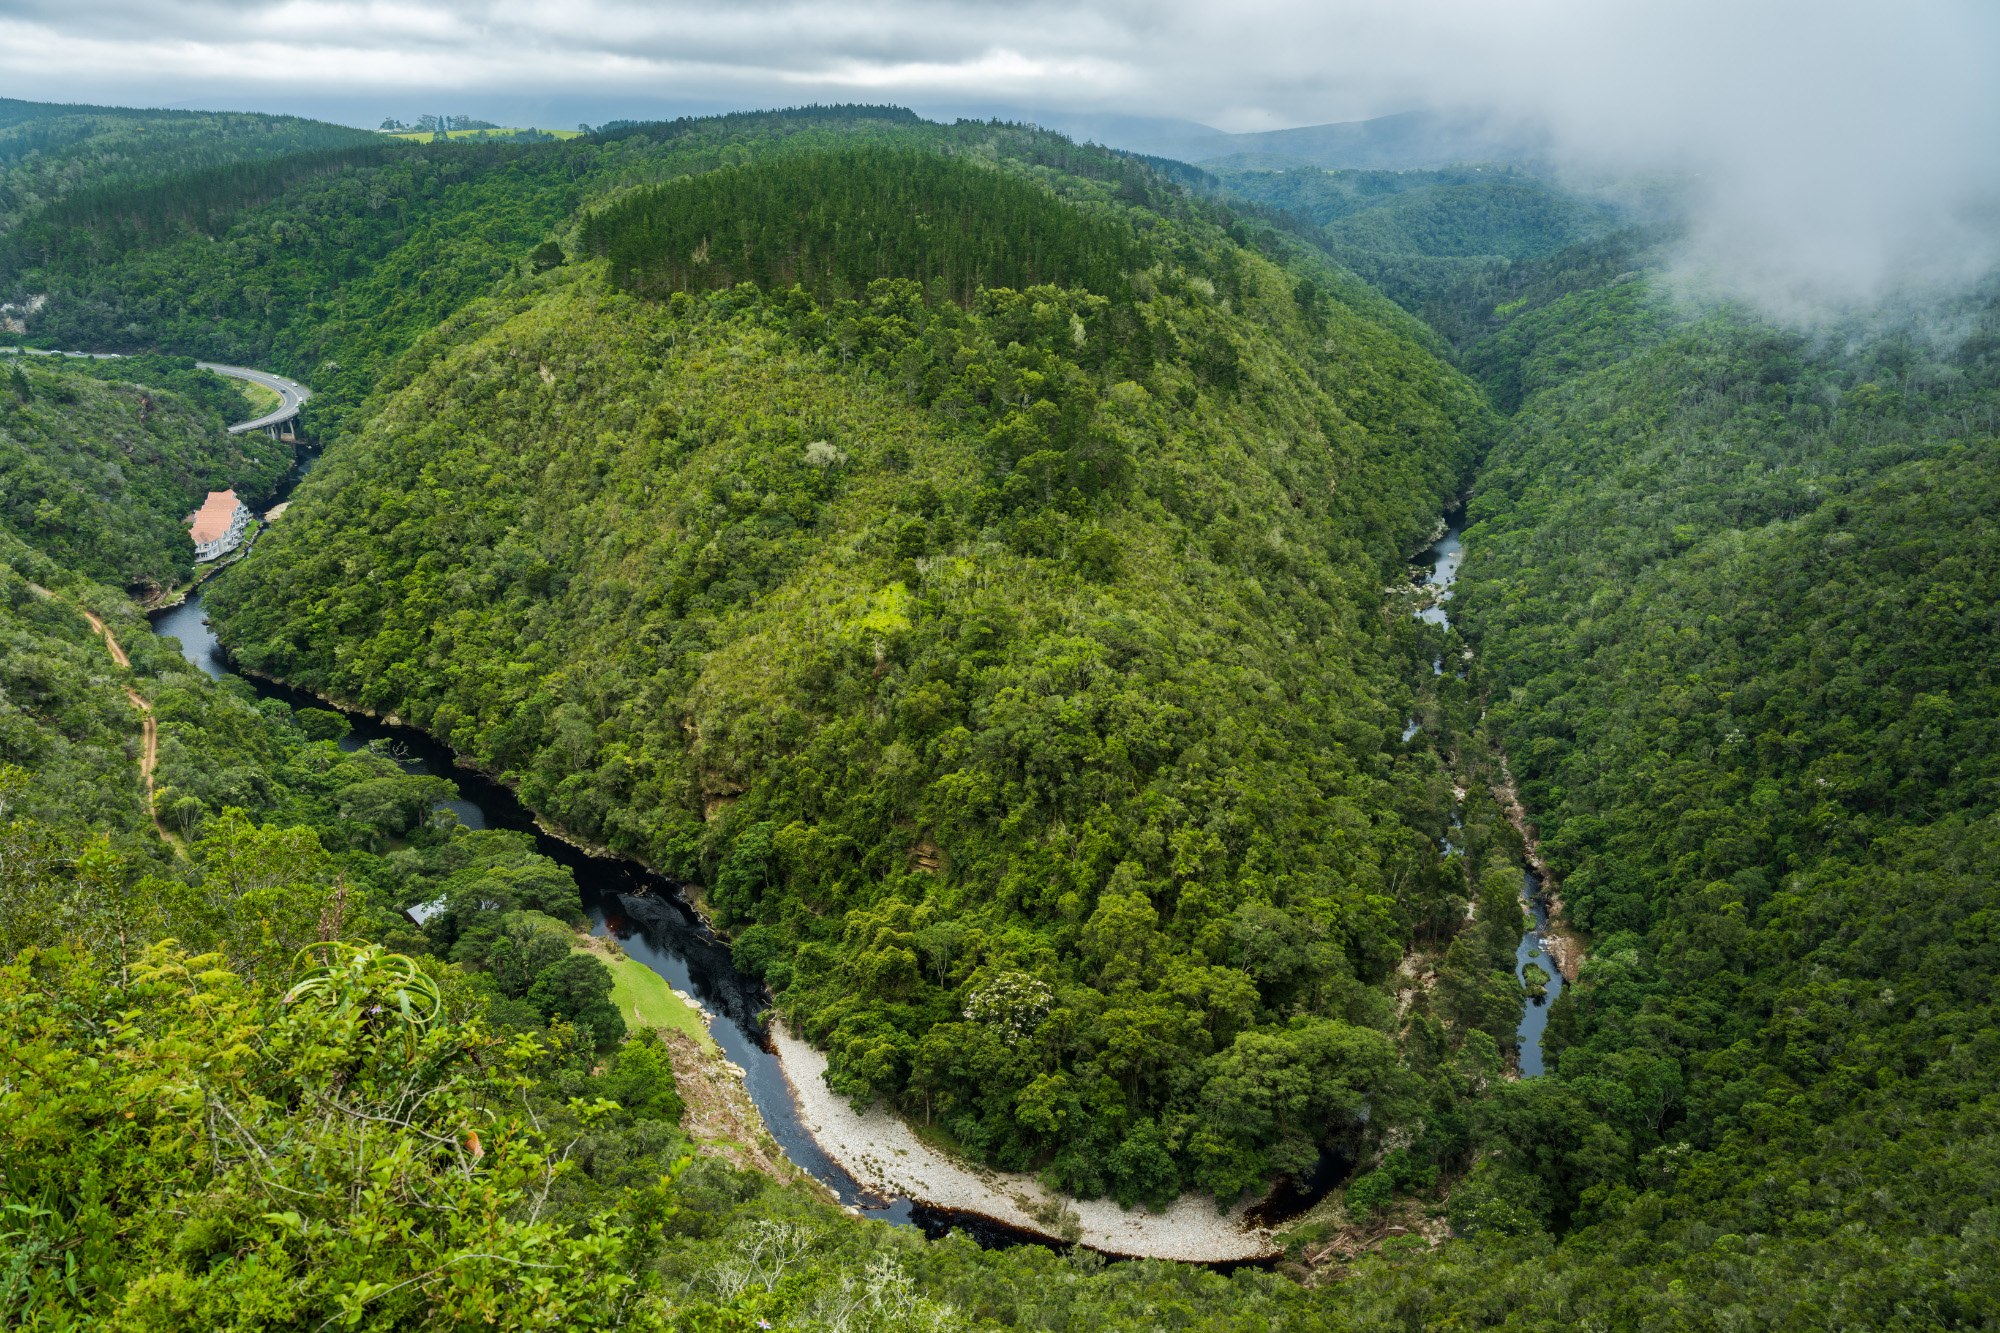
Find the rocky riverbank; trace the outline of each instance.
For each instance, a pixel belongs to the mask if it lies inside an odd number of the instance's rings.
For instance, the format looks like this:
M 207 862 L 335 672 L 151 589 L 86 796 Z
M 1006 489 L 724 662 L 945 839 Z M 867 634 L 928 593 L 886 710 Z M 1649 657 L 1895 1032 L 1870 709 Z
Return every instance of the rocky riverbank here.
M 1548 923 L 1542 937 L 1544 951 L 1560 972 L 1565 982 L 1575 982 L 1586 953 L 1583 940 L 1568 924 L 1557 880 L 1549 871 L 1539 851 L 1537 832 L 1520 801 L 1505 755 L 1499 754 L 1502 781 L 1491 788 L 1495 799 L 1507 819 L 1522 836 L 1526 860 L 1541 881 L 1541 895 L 1548 907 Z
M 797 1100 L 800 1118 L 822 1148 L 867 1189 L 903 1196 L 934 1206 L 974 1213 L 1056 1240 L 1072 1240 L 1105 1254 L 1197 1262 L 1252 1261 L 1280 1254 L 1268 1231 L 1250 1225 L 1245 1204 L 1219 1215 L 1211 1196 L 1189 1194 L 1159 1213 L 1139 1206 L 1128 1211 L 1105 1199 L 1083 1202 L 1055 1197 L 1033 1176 L 996 1170 L 960 1161 L 923 1142 L 907 1123 L 878 1106 L 861 1115 L 825 1084 L 826 1057 L 773 1021 L 770 1037 Z

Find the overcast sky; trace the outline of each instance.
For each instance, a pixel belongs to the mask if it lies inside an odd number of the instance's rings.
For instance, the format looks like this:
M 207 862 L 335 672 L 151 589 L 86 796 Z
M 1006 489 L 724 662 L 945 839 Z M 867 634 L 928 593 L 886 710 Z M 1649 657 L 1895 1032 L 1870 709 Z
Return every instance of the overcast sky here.
M 1710 237 L 1744 263 L 1869 283 L 1897 263 L 1971 262 L 1978 209 L 1993 210 L 2000 151 L 2000 2 L 1978 0 L 1346 0 L 1189 3 L 1184 0 L 813 0 L 812 4 L 605 0 L 398 0 L 0 0 L 0 92 L 27 99 L 299 111 L 362 124 L 438 111 L 555 124 L 831 100 L 900 102 L 931 114 L 1010 107 L 1184 118 L 1236 132 L 1324 123 L 1428 106 L 1490 106 L 1547 119 L 1568 154 L 1700 171 L 1712 194 Z

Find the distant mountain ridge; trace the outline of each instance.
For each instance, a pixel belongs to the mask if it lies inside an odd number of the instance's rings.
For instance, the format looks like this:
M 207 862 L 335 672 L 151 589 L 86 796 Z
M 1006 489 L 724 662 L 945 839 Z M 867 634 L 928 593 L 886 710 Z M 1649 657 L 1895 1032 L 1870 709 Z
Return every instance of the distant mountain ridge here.
M 1097 115 L 1022 109 L 988 109 L 978 114 L 1026 120 L 1067 135 L 1117 149 L 1230 169 L 1281 169 L 1300 166 L 1399 170 L 1430 169 L 1469 162 L 1524 162 L 1545 158 L 1551 148 L 1547 128 L 1487 110 L 1420 110 L 1376 118 L 1237 135 L 1189 120 L 1110 114 Z
M 315 150 L 366 145 L 376 141 L 372 132 L 276 113 L 127 108 L 32 102 L 0 97 L 0 233 L 6 233 L 53 202 L 105 187 L 125 187 L 184 173 Z

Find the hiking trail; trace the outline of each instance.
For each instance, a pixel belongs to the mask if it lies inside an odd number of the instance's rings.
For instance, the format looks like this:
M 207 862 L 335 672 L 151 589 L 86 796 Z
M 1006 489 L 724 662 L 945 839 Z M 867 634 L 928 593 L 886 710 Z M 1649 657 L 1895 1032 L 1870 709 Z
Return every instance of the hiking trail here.
M 140 773 L 145 792 L 147 808 L 157 831 L 164 841 L 179 854 L 184 854 L 184 849 L 165 824 L 156 807 L 154 777 L 158 754 L 158 730 L 151 704 L 133 686 L 127 685 L 125 691 L 131 704 L 141 714 L 143 738 L 142 752 L 139 758 Z M 91 611 L 78 606 L 79 610 L 95 632 L 103 639 L 114 662 L 122 668 L 130 669 L 131 664 L 129 658 L 106 623 Z

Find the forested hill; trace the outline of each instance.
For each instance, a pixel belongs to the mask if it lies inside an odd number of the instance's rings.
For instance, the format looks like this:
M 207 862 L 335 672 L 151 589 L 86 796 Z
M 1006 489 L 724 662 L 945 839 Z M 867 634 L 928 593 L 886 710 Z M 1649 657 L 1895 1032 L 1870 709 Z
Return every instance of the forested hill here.
M 1379 611 L 1380 586 L 1420 544 L 1477 451 L 1487 416 L 1468 383 L 1427 354 L 1189 213 L 1177 218 L 1087 189 L 1072 205 L 1051 198 L 1033 171 L 886 152 L 836 155 L 838 190 L 815 159 L 786 157 L 619 202 L 582 231 L 613 260 L 557 267 L 467 311 L 421 375 L 321 466 L 258 556 L 211 595 L 226 641 L 252 667 L 414 720 L 518 785 L 525 801 L 568 830 L 707 885 L 709 905 L 803 1032 L 830 1047 L 837 1087 L 929 1118 L 989 1161 L 1046 1168 L 1068 1191 L 1162 1201 L 1191 1186 L 1229 1200 L 1279 1166 L 1304 1166 L 1324 1136 L 1363 1136 L 1407 1117 L 1415 1086 L 1398 1070 L 1381 983 L 1421 924 L 1462 911 L 1466 872 L 1417 829 L 1443 826 L 1433 772 L 1398 755 L 1407 658 Z M 1229 1108 L 1286 1069 L 1319 1080 L 1325 1120 Z M 964 1012 L 988 993 L 1018 1000 L 1033 1044 Z M 1076 209 L 1073 221 L 1012 239 L 978 221 Z M 905 235 L 865 224 L 890 202 L 934 227 Z M 1080 284 L 977 287 L 982 270 Z M 820 290 L 732 281 L 788 268 Z M 1267 939 L 1296 962 L 1261 961 Z
M 181 583 L 191 575 L 194 555 L 185 520 L 211 490 L 233 488 L 253 507 L 267 498 L 293 465 L 291 448 L 257 433 L 231 438 L 223 427 L 249 414 L 249 404 L 231 383 L 180 358 L 148 357 L 110 361 L 73 361 L 63 358 L 8 357 L 0 366 L 0 525 L 70 569 L 143 595 Z
M 134 188 L 100 191 L 72 202 L 62 216 L 0 238 L 0 290 L 10 302 L 44 294 L 48 301 L 25 316 L 31 339 L 44 346 L 119 351 L 150 349 L 284 371 L 315 388 L 307 426 L 322 440 L 337 436 L 348 413 L 380 385 L 397 383 L 397 359 L 420 338 L 522 267 L 535 247 L 575 223 L 582 202 L 768 157 L 869 144 L 939 147 L 970 158 L 1018 163 L 1071 197 L 1191 205 L 1141 163 L 1027 127 L 982 124 L 930 125 L 897 108 L 817 107 L 786 113 L 751 113 L 621 128 L 591 138 L 544 145 L 371 143 L 149 178 Z
M 618 292 L 606 265 L 524 235 L 498 290 L 429 328 L 251 563 L 271 573 L 214 594 L 247 656 L 330 688 L 386 699 L 510 776 L 571 826 L 709 878 L 717 911 L 805 1028 L 836 1046 L 843 1087 L 948 1114 L 968 1153 L 1059 1164 L 1070 1187 L 1138 1200 L 1205 1183 L 1227 1197 L 1334 1136 L 1355 1142 L 1410 1120 L 1426 1094 L 1456 1105 L 1491 1078 L 1521 1002 L 1491 965 L 1518 927 L 1501 843 L 1468 992 L 1501 1002 L 1450 1016 L 1468 1054 L 1403 1068 L 1382 977 L 1410 938 L 1465 918 L 1468 867 L 1435 854 L 1450 817 L 1442 775 L 1396 742 L 1416 641 L 1376 595 L 1472 461 L 1489 419 L 1469 385 L 1406 338 L 1408 320 L 1338 272 L 1278 267 L 1138 166 L 1024 130 L 963 126 L 911 147 L 980 159 L 1023 217 L 1060 199 L 1089 223 L 1029 260 L 1071 285 L 931 290 L 893 269 L 805 289 Z M 34 1072 L 0 1086 L 8 1189 L 27 1219 L 4 1235 L 7 1316 L 255 1328 L 266 1306 L 415 1323 L 494 1309 L 588 1328 L 789 1324 L 1129 1326 L 1172 1306 L 1190 1322 L 1323 1327 L 1312 1293 L 1284 1278 L 925 1244 L 687 1151 L 675 1078 L 646 1027 L 629 1039 L 598 962 L 569 946 L 574 889 L 512 834 L 468 834 L 431 810 L 441 785 L 330 744 L 340 719 L 202 680 L 125 615 L 108 618 L 134 664 L 119 667 L 78 610 L 114 597 L 10 545 L 7 753 L 38 771 L 5 830 L 0 1025 Z M 619 139 L 639 186 L 655 152 L 754 172 L 758 139 L 672 126 Z M 173 236 L 119 250 L 92 290 L 135 293 L 200 248 Z M 1402 1153 L 1384 1188 L 1420 1184 L 1470 1150 L 1449 1128 Z M 160 726 L 155 829 L 139 793 L 145 717 Z M 355 564 L 332 605 L 299 604 L 335 549 Z M 728 1275 L 768 1244 L 809 1259 L 792 1274 Z M 1071 263 L 1109 234 L 1131 259 L 1114 272 Z M 156 1069 L 199 1067 L 193 1099 L 162 1099 Z M 448 909 L 418 933 L 395 910 L 443 897 Z M 785 119 L 789 156 L 828 127 Z M 332 933 L 373 950 L 296 950 Z M 1048 1037 L 1017 1050 L 1010 1033 L 1031 1018 Z M 1229 1112 L 1197 1136 L 1202 1098 Z M 156 284 L 162 311 L 190 289 Z
M 1519 1147 L 1463 1185 L 1454 1200 L 1494 1210 L 1489 1230 L 1565 1232 L 1566 1277 L 1552 1290 L 1539 1258 L 1485 1270 L 1494 1302 L 1535 1290 L 1535 1307 L 1569 1319 L 1667 1320 L 1678 1291 L 1704 1291 L 1717 1326 L 1880 1325 L 1921 1304 L 1938 1327 L 1975 1327 L 1995 1288 L 1992 1042 L 2000 984 L 1994 876 L 1996 703 L 1990 660 L 2000 565 L 1993 453 L 2000 412 L 1991 288 L 1948 304 L 1892 308 L 1802 335 L 1739 307 L 1670 300 L 1627 239 L 1525 267 L 1468 323 L 1467 361 L 1514 412 L 1473 487 L 1453 642 L 1475 653 L 1454 743 L 1502 742 L 1571 919 L 1592 935 L 1591 960 L 1556 1004 L 1547 1033 L 1557 1077 L 1536 1082 L 1538 1109 L 1511 1129 Z M 1483 1280 L 1435 1267 L 1396 1281 Z
M 1356 278 L 1319 222 L 1216 204 L 1135 160 L 1014 125 L 929 126 L 890 108 L 821 108 L 638 126 L 558 146 L 338 146 L 153 179 L 10 234 L 8 290 L 49 293 L 30 336 L 265 359 L 313 382 L 330 448 L 285 520 L 209 596 L 243 664 L 423 725 L 567 832 L 682 876 L 855 1102 L 882 1101 L 953 1151 L 1137 1206 L 1196 1189 L 1226 1201 L 1335 1147 L 1358 1169 L 1289 1231 L 1276 1274 L 922 1242 L 721 1162 L 759 1136 L 683 1107 L 729 1081 L 612 989 L 616 951 L 575 938 L 576 886 L 522 834 L 464 832 L 384 748 L 340 749 L 344 720 L 192 674 L 86 566 L 139 387 L 15 395 L 64 470 L 0 542 L 0 761 L 0 876 L 0 1190 L 0 1315 L 143 1328 L 536 1321 L 582 1327 L 1986 1329 L 2000 1300 L 2000 892 L 1996 887 L 1999 322 L 1991 289 L 1799 330 L 1665 284 L 1671 227 L 1624 228 L 1524 181 L 1305 179 L 1403 306 Z M 1522 841 L 1500 804 L 1517 793 L 1584 963 L 1547 1015 L 1543 1077 L 1506 1076 L 1523 1009 Z M 1446 629 L 1406 614 L 1407 561 L 1461 499 L 1467 555 Z M 154 810 L 143 799 L 146 718 L 159 728 Z M 83 609 L 127 643 L 119 664 Z
M 1207 184 L 1222 197 L 1280 212 L 1325 253 L 1413 311 L 1433 320 L 1438 298 L 1455 289 L 1482 282 L 1489 285 L 1527 261 L 1541 261 L 1627 227 L 1634 220 L 1614 205 L 1567 190 L 1542 176 L 1497 164 L 1430 171 L 1331 171 L 1307 167 L 1283 171 L 1226 171 Z
M 1989 662 L 2000 567 L 1992 481 L 2000 402 L 1992 286 L 1950 302 L 1905 300 L 1803 333 L 1697 291 L 1676 300 L 1658 274 L 1674 260 L 1675 228 L 1655 224 L 1481 260 L 1455 276 L 1425 257 L 1398 297 L 1430 322 L 1509 419 L 1472 486 L 1454 625 L 1437 650 L 1472 657 L 1464 682 L 1443 679 L 1422 717 L 1467 777 L 1517 785 L 1569 917 L 1590 939 L 1590 959 L 1551 1013 L 1545 1048 L 1553 1072 L 1480 1108 L 1501 1150 L 1453 1189 L 1453 1217 L 1484 1249 L 1365 1273 L 1348 1290 L 1356 1318 L 1416 1328 L 1415 1310 L 1442 1301 L 1479 1319 L 1538 1325 L 1884 1326 L 1920 1306 L 1937 1327 L 1976 1327 L 1995 1294 L 1992 1038 L 2000 987 L 1994 876 L 1996 701 Z M 1324 199 L 1330 229 L 1380 209 Z
M 5 233 L 51 203 L 89 192 L 107 194 L 167 175 L 255 159 L 270 159 L 311 149 L 357 146 L 377 139 L 366 131 L 294 117 L 251 113 L 150 110 L 0 99 L 0 233 Z

